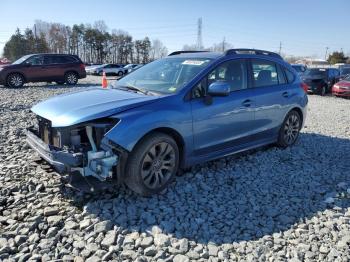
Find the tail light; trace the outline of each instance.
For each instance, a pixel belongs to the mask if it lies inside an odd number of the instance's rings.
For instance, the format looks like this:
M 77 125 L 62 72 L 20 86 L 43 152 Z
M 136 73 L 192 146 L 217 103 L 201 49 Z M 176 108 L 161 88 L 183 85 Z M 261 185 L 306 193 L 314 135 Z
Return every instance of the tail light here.
M 307 94 L 308 89 L 308 85 L 303 82 L 301 82 L 300 86 Z
M 80 64 L 80 68 L 84 70 L 85 69 L 85 65 L 84 64 Z

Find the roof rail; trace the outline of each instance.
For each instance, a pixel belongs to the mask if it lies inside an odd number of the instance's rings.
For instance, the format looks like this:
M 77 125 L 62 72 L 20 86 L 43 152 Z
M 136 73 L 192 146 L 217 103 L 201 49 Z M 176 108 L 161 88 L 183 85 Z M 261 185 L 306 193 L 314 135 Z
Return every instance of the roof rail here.
M 207 51 L 175 51 L 171 53 L 167 56 L 171 56 L 185 53 L 196 53 L 205 52 L 209 52 Z
M 264 50 L 253 49 L 249 49 L 242 48 L 238 49 L 230 49 L 225 52 L 225 55 L 242 54 L 252 54 L 261 55 L 265 55 L 277 58 L 283 60 L 283 59 L 279 54 L 272 52 Z

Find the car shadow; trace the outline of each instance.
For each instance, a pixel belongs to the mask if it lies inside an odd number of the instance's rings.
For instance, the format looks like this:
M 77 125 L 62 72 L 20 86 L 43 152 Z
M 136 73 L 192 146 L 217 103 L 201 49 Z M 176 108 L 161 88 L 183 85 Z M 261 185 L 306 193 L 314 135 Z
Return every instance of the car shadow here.
M 92 193 L 83 193 L 62 184 L 61 193 L 77 206 L 83 209 L 86 214 L 95 216 L 102 220 L 109 220 L 118 228 L 151 234 L 153 226 L 158 226 L 164 233 L 179 239 L 184 237 L 206 245 L 210 242 L 218 244 L 255 240 L 274 233 L 284 232 L 318 213 L 334 207 L 344 208 L 349 207 L 350 199 L 344 195 L 350 186 L 350 156 L 348 150 L 350 146 L 350 140 L 311 133 L 302 133 L 295 146 L 283 150 L 272 146 L 266 148 L 224 158 L 197 166 L 179 178 L 163 193 L 147 198 L 138 196 L 122 185 L 107 186 L 100 192 L 97 185 Z

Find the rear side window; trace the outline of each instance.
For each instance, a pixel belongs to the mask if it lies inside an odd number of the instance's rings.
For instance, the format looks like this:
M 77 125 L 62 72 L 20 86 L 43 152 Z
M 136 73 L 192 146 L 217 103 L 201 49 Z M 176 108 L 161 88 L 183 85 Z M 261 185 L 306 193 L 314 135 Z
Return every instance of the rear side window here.
M 253 79 L 253 83 L 254 87 L 259 87 L 277 85 L 279 84 L 279 82 L 276 64 L 273 62 L 265 60 L 253 59 L 252 61 Z
M 75 59 L 71 57 L 65 56 L 45 56 L 44 64 L 63 64 L 75 62 Z
M 284 69 L 287 79 L 288 83 L 292 83 L 294 81 L 295 77 L 293 73 L 287 69 L 286 68 Z

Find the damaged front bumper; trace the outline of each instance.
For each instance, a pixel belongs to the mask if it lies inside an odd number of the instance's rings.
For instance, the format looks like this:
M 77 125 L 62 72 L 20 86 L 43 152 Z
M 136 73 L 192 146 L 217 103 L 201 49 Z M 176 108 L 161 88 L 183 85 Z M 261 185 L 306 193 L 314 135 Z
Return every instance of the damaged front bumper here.
M 29 146 L 33 149 L 44 159 L 56 169 L 60 174 L 78 171 L 83 176 L 92 176 L 102 181 L 106 180 L 108 178 L 112 178 L 114 174 L 118 177 L 120 177 L 120 168 L 118 164 L 119 156 L 115 154 L 113 149 L 105 144 L 103 145 L 104 149 L 98 151 L 74 152 L 45 143 L 40 137 L 38 132 L 32 128 L 28 128 L 26 132 L 26 140 Z
M 30 147 L 36 151 L 39 155 L 49 163 L 60 173 L 65 173 L 70 172 L 72 167 L 78 167 L 83 165 L 83 153 L 71 153 L 63 150 L 63 149 L 47 144 L 42 140 L 38 136 L 37 131 L 29 127 L 26 132 L 26 141 Z

